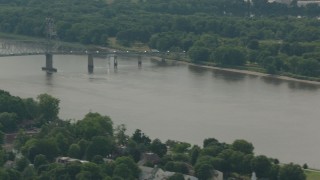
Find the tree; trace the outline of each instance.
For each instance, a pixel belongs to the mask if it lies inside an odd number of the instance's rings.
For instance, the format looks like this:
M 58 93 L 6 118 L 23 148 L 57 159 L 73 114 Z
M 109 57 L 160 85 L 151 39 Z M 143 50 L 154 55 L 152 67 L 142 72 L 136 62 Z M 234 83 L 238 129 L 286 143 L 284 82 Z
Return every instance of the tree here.
M 216 156 L 223 150 L 223 148 L 217 145 L 213 145 L 203 148 L 200 154 L 203 156 L 206 155 L 215 157 Z
M 81 173 L 82 171 L 86 172 L 90 172 L 91 176 L 90 174 L 90 179 L 102 179 L 102 174 L 100 170 L 101 170 L 99 166 L 97 164 L 90 162 L 86 162 L 88 163 L 84 163 L 82 166 L 82 170 Z
M 314 59 L 303 59 L 298 62 L 297 70 L 299 74 L 307 76 L 311 76 L 318 77 L 320 74 L 320 62 Z
M 66 155 L 68 153 L 69 143 L 68 139 L 67 138 L 62 132 L 59 132 L 56 134 L 55 141 L 59 150 L 59 153 L 63 155 Z
M 107 135 L 112 136 L 113 134 L 113 123 L 110 117 L 106 116 L 103 116 L 98 113 L 93 113 L 89 112 L 85 117 L 85 118 L 79 121 L 75 124 L 75 128 L 77 136 L 81 138 L 85 138 L 85 139 L 89 140 L 95 136 L 105 136 Z
M 77 161 L 69 163 L 66 166 L 66 170 L 70 176 L 71 179 L 75 179 L 76 175 L 81 172 L 82 166 L 81 162 Z
M 198 165 L 195 169 L 195 173 L 198 178 L 202 180 L 207 180 L 211 178 L 213 174 L 213 170 L 214 170 L 212 166 L 209 164 L 202 164 Z
M 279 176 L 279 180 L 304 180 L 306 179 L 306 175 L 304 173 L 303 169 L 298 165 L 291 163 L 290 164 L 286 164 L 280 168 Z
M 54 140 L 48 139 L 43 139 L 35 140 L 31 139 L 30 141 L 29 139 L 30 144 L 27 142 L 25 146 L 28 150 L 28 156 L 29 160 L 33 161 L 35 157 L 39 154 L 41 154 L 45 155 L 48 159 L 49 161 L 53 161 L 54 159 L 58 154 L 58 149 L 57 145 Z
M 184 180 L 185 179 L 183 175 L 184 174 L 179 173 L 175 173 L 175 174 L 169 177 L 168 180 Z
M 213 138 L 206 138 L 205 140 L 204 138 L 203 145 L 204 148 L 210 145 L 215 145 L 219 144 L 219 141 L 217 139 Z
M 0 171 L 0 179 L 10 179 L 10 177 L 7 171 L 3 168 L 1 168 Z
M 48 161 L 45 155 L 41 154 L 39 154 L 35 156 L 34 163 L 34 167 L 37 168 L 38 168 L 43 165 L 48 164 Z
M 28 99 L 23 99 L 23 102 L 25 106 L 27 112 L 28 118 L 32 119 L 36 118 L 39 114 L 39 111 L 38 102 L 37 102 L 32 98 L 26 98 Z
M 171 161 L 167 162 L 165 166 L 165 170 L 175 172 L 184 174 L 188 174 L 189 172 L 189 170 L 186 164 L 187 163 L 181 162 L 180 162 Z
M 246 62 L 246 56 L 245 52 L 247 52 L 243 49 L 238 47 L 225 46 L 221 46 L 215 50 L 214 55 L 214 62 L 215 62 L 220 65 L 224 65 L 237 66 L 244 65 Z
M 104 163 L 103 156 L 99 155 L 96 155 L 92 158 L 92 162 L 96 164 L 103 164 Z
M 201 149 L 200 147 L 195 145 L 195 146 L 192 147 L 191 151 L 190 155 L 191 153 L 191 160 L 190 160 L 192 165 L 196 165 L 195 164 L 199 156 Z
M 129 136 L 125 134 L 126 130 L 127 130 L 125 125 L 123 124 L 119 125 L 118 125 L 115 130 L 115 137 L 118 144 L 122 145 L 126 145 L 128 141 L 129 137 Z
M 31 166 L 27 166 L 21 174 L 21 176 L 22 176 L 24 180 L 34 180 L 36 176 L 36 174 L 35 169 Z
M 7 160 L 7 156 L 6 158 L 7 155 L 5 149 L 1 148 L 0 149 L 0 166 L 4 166 L 3 165 Z
M 16 161 L 16 169 L 21 172 L 28 166 L 30 162 L 29 161 L 27 158 L 23 156 L 24 157 L 22 157 Z
M 165 144 L 163 143 L 158 139 L 154 139 L 151 144 L 150 146 L 150 150 L 155 153 L 160 157 L 161 157 L 167 153 L 167 148 Z
M 125 164 L 120 164 L 116 166 L 113 173 L 115 175 L 113 176 L 118 176 L 123 178 L 124 179 L 134 179 L 133 175 L 129 167 Z
M 193 62 L 208 61 L 210 53 L 208 48 L 196 46 L 195 45 L 193 46 L 189 49 L 188 54 L 192 60 Z
M 88 171 L 83 171 L 79 172 L 76 176 L 76 179 L 79 180 L 83 180 L 92 179 L 92 173 Z
M 272 165 L 270 161 L 267 157 L 263 155 L 259 155 L 253 159 L 251 163 L 252 169 L 256 174 L 258 178 L 265 178 L 269 177 L 269 175 Z
M 175 146 L 172 147 L 172 151 L 176 153 L 183 153 L 187 151 L 191 146 L 191 144 L 184 142 L 179 142 L 173 145 Z
M 305 162 L 303 165 L 303 169 L 308 169 L 309 168 L 307 164 Z
M 251 40 L 250 40 L 247 46 L 249 46 L 247 47 L 253 50 L 258 50 L 259 48 L 259 41 L 255 39 Z
M 59 109 L 60 111 L 59 104 L 60 100 L 51 96 L 48 94 L 40 94 L 37 98 L 39 101 L 39 109 L 41 116 L 40 125 L 44 124 L 45 123 L 53 121 L 57 119 L 58 119 Z
M 112 139 L 108 137 L 100 136 L 96 136 L 94 137 L 93 137 L 91 142 L 88 147 L 86 151 L 86 159 L 91 161 L 94 156 L 96 155 L 100 155 L 104 157 L 112 153 L 112 151 L 114 148 L 114 144 L 113 139 Z
M 118 157 L 115 162 L 115 167 L 116 168 L 120 165 L 121 165 L 118 169 L 118 170 L 115 169 L 114 172 L 115 173 L 115 172 L 119 173 L 123 170 L 125 171 L 129 171 L 132 176 L 132 177 L 137 178 L 139 177 L 140 170 L 136 163 L 131 158 L 127 157 Z M 121 174 L 113 174 L 116 175 L 123 177 L 119 175 Z
M 9 178 L 2 178 L 0 174 L 0 180 L 1 179 L 5 179 L 16 180 L 23 179 L 21 177 L 21 173 L 18 171 L 14 169 L 7 169 L 7 172 L 9 176 Z M 2 172 L 0 172 L 1 175 Z
M 26 116 L 26 111 L 25 107 L 21 98 L 12 96 L 8 92 L 1 90 L 0 91 L 0 113 L 6 112 L 9 113 L 14 113 L 19 117 L 16 119 L 20 120 L 24 119 Z
M 2 126 L 2 131 L 6 133 L 8 133 L 13 132 L 17 130 L 18 122 L 18 117 L 15 113 L 11 113 L 3 112 L 4 113 L 0 113 L 0 123 Z
M 5 135 L 1 130 L 0 133 L 0 145 L 4 144 L 4 139 L 5 141 L 4 137 L 5 139 Z
M 245 140 L 236 140 L 232 143 L 232 147 L 234 150 L 242 152 L 246 154 L 253 154 L 254 147 L 253 147 L 252 143 L 250 143 Z
M 71 144 L 69 147 L 68 154 L 70 157 L 75 158 L 81 158 L 81 150 L 79 145 L 77 144 Z
M 140 129 L 136 129 L 134 133 L 131 138 L 137 143 L 139 144 L 141 143 L 145 145 L 150 145 L 151 139 L 143 133 L 142 133 Z

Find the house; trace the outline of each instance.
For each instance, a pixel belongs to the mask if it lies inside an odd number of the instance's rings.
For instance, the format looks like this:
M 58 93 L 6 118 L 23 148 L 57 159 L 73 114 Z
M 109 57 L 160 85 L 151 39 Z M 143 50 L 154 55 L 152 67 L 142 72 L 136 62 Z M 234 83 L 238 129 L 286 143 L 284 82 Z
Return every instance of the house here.
M 140 177 L 139 175 L 139 180 L 167 180 L 167 179 L 175 174 L 175 172 L 173 172 L 165 171 L 160 168 L 159 168 L 156 166 L 153 168 L 148 167 L 144 166 L 139 166 L 139 167 L 141 170 Z M 185 180 L 198 180 L 198 178 L 193 176 L 187 175 L 183 174 Z
M 55 159 L 57 160 L 56 161 L 57 163 L 66 164 L 74 162 L 86 163 L 90 162 L 88 161 L 77 159 L 72 158 L 68 157 L 59 157 Z
M 147 163 L 152 163 L 150 164 L 155 165 L 159 163 L 161 159 L 160 158 L 157 154 L 149 152 L 148 153 L 144 153 L 142 156 L 141 160 L 138 163 L 138 165 L 142 165 L 141 166 Z
M 221 171 L 215 170 L 214 169 L 214 174 L 212 178 L 210 179 L 213 180 L 223 180 L 223 173 Z
M 297 4 L 299 7 L 304 6 L 306 6 L 308 4 L 317 4 L 319 7 L 320 3 L 320 0 L 298 0 L 297 3 Z

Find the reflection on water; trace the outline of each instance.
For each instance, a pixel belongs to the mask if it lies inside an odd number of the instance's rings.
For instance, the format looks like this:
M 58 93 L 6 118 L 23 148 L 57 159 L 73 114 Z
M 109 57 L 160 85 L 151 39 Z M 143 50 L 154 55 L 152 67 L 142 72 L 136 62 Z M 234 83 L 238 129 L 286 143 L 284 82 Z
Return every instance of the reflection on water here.
M 182 63 L 176 62 L 178 61 L 165 60 L 161 60 L 153 58 L 152 59 L 151 57 L 150 62 L 158 67 L 167 67 L 174 66 L 178 66 Z
M 303 90 L 307 90 L 314 91 L 319 90 L 320 86 L 320 85 L 316 85 L 307 83 L 300 82 L 290 81 L 288 83 L 288 87 L 291 89 L 297 90 L 295 89 Z
M 287 84 L 290 89 L 297 90 L 305 90 L 314 91 L 319 90 L 320 86 L 320 85 L 319 85 L 308 83 L 296 81 L 289 81 L 280 79 L 273 76 L 263 76 L 265 77 L 261 77 L 261 78 L 265 83 L 273 85 L 278 86 L 285 83 L 286 84 Z
M 45 82 L 47 86 L 52 86 L 53 84 L 53 76 L 52 78 L 53 74 L 54 73 L 48 72 L 44 73 L 46 74 L 46 81 Z
M 187 66 L 189 71 L 195 74 L 200 76 L 203 75 L 207 74 L 209 71 L 209 70 L 202 68 L 198 66 L 190 65 Z
M 261 78 L 264 82 L 268 84 L 277 86 L 282 84 L 284 81 L 275 77 L 271 76 L 263 76 L 265 77 L 261 77 Z
M 227 72 L 223 70 L 214 69 L 212 70 L 213 74 L 213 77 L 216 78 L 225 80 L 227 82 L 235 82 L 244 80 L 244 78 L 248 75 L 244 74 L 235 72 Z

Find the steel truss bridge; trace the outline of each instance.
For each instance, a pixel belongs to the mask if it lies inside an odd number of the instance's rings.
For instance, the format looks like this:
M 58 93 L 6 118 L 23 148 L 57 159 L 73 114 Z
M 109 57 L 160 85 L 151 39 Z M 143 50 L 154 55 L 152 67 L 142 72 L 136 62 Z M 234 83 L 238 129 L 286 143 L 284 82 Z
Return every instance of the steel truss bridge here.
M 70 54 L 79 55 L 88 55 L 88 68 L 89 72 L 93 72 L 94 66 L 94 57 L 105 57 L 110 58 L 113 62 L 116 69 L 118 65 L 117 57 L 119 56 L 132 57 L 136 57 L 138 61 L 138 65 L 141 66 L 142 62 L 141 60 L 142 56 L 159 57 L 164 61 L 164 56 L 168 53 L 154 52 L 139 52 L 119 51 L 111 50 L 104 48 L 97 48 L 88 50 L 84 48 L 73 48 L 65 46 L 59 44 L 59 41 L 42 41 L 20 40 L 14 40 L 2 39 L 0 42 L 0 57 L 18 56 L 39 55 L 45 55 L 46 66 L 41 69 L 50 73 L 58 71 L 53 66 L 53 55 L 59 54 L 66 55 Z

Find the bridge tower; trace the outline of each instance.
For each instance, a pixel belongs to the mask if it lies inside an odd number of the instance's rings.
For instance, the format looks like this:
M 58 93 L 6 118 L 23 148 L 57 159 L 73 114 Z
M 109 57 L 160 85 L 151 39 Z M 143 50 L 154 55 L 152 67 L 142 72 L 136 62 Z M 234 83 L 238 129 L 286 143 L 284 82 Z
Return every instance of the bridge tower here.
M 54 26 L 54 20 L 51 18 L 46 18 L 46 38 L 47 40 L 45 49 L 46 65 L 45 67 L 42 67 L 42 70 L 49 72 L 47 73 L 57 72 L 57 69 L 55 68 L 53 68 L 53 50 L 54 42 L 53 44 L 52 40 L 57 40 L 57 33 Z

